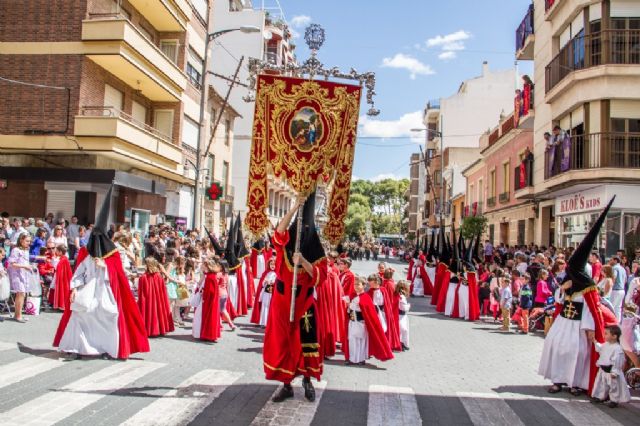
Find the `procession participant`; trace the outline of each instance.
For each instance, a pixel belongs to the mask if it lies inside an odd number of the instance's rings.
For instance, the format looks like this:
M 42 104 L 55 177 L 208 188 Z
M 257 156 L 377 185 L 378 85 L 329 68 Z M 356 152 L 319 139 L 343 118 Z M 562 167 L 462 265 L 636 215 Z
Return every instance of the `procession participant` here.
M 266 379 L 281 381 L 283 386 L 272 399 L 273 402 L 280 402 L 293 397 L 292 379 L 302 374 L 305 398 L 310 401 L 315 401 L 315 390 L 311 382 L 311 376 L 319 381 L 322 373 L 323 367 L 317 332 L 317 309 L 313 295 L 315 286 L 320 282 L 320 272 L 315 264 L 324 257 L 324 251 L 316 230 L 315 219 L 315 191 L 305 201 L 299 196 L 294 206 L 281 220 L 272 239 L 275 249 L 277 278 L 264 339 L 263 362 Z M 294 272 L 293 268 L 298 268 L 294 308 L 293 323 L 290 319 Z M 294 215 L 304 201 L 301 230 L 297 230 L 297 220 L 289 226 Z M 300 232 L 300 251 L 294 253 L 297 232 Z
M 458 292 L 461 280 L 459 275 L 461 272 L 461 264 L 458 252 L 458 245 L 455 241 L 455 230 L 452 229 L 454 242 L 453 251 L 453 257 L 451 260 L 449 270 L 450 270 L 449 285 L 441 289 L 441 292 L 445 292 L 444 297 L 441 295 L 445 302 L 444 305 L 444 314 L 452 318 L 459 318 L 458 309 Z
M 260 237 L 253 245 L 251 249 L 251 255 L 250 255 L 252 271 L 255 277 L 261 278 L 265 272 L 267 264 L 265 261 L 264 249 L 265 247 L 265 241 Z
M 394 316 L 398 317 L 399 321 L 399 335 L 402 351 L 409 351 L 409 321 L 407 313 L 410 309 L 410 305 L 407 300 L 407 297 L 410 293 L 410 286 L 409 282 L 405 280 L 401 280 L 397 284 L 394 294 L 393 302 L 394 312 Z
M 216 256 L 223 256 L 224 254 L 224 249 L 220 244 L 217 238 L 205 227 L 206 228 L 204 228 L 207 234 L 210 241 L 212 247 Z
M 396 285 L 394 280 L 393 277 L 395 270 L 392 268 L 386 268 L 386 269 L 383 274 L 383 276 L 382 287 L 386 288 L 389 293 L 390 294 L 394 294 Z
M 596 341 L 592 341 L 599 356 L 597 362 L 598 370 L 593 389 L 593 402 L 603 402 L 608 399 L 609 401 L 609 407 L 614 408 L 620 403 L 625 403 L 630 401 L 631 397 L 624 373 L 625 359 L 625 354 L 620 344 L 620 338 L 622 331 L 618 325 L 611 325 L 606 327 L 604 333 L 605 343 L 601 344 Z
M 192 326 L 192 334 L 194 338 L 206 341 L 215 342 L 221 337 L 221 323 L 219 293 L 219 287 L 217 275 L 221 270 L 219 263 L 214 259 L 209 258 L 203 261 L 202 267 L 204 279 L 195 291 L 200 295 L 198 306 L 194 306 L 195 310 Z
M 234 325 L 233 321 L 237 316 L 228 299 L 228 284 L 229 280 L 228 269 L 228 264 L 226 260 L 222 259 L 219 262 L 220 270 L 216 275 L 218 281 L 219 293 L 219 303 L 221 319 L 229 325 L 231 331 L 235 331 L 237 327 Z
M 101 355 L 114 358 L 127 359 L 132 353 L 149 351 L 149 345 L 143 321 L 130 288 L 118 251 L 112 240 L 107 237 L 106 232 L 113 186 L 108 191 L 85 250 L 81 250 L 76 261 L 77 266 L 71 281 L 70 309 L 65 311 L 60 321 L 53 345 L 58 347 L 58 351 L 71 353 L 73 358 L 78 358 L 83 355 Z
M 52 309 L 66 310 L 69 306 L 69 299 L 71 291 L 70 286 L 72 272 L 69 260 L 65 253 L 66 251 L 64 246 L 57 246 L 54 250 L 57 259 L 57 261 L 50 291 L 49 299 Z
M 338 268 L 340 272 L 339 279 L 345 296 L 349 296 L 353 293 L 354 289 L 355 276 L 350 269 L 352 263 L 351 259 L 347 257 L 342 258 L 338 259 Z
M 145 325 L 146 331 L 148 337 L 162 336 L 170 332 L 174 331 L 174 323 L 170 307 L 166 286 L 160 271 L 160 264 L 152 256 L 145 259 L 146 272 L 138 279 L 138 307 Z
M 319 263 L 319 269 L 321 276 L 320 282 L 316 289 L 316 297 L 318 309 L 318 320 L 319 342 L 325 358 L 334 356 L 336 352 L 336 345 L 341 339 L 344 317 L 343 291 L 338 278 L 339 272 L 336 267 L 335 262 L 339 255 L 335 252 L 330 252 L 328 256 Z
M 347 365 L 355 364 L 364 365 L 367 359 L 372 356 L 381 361 L 385 361 L 394 358 L 390 347 L 372 299 L 365 291 L 365 282 L 363 278 L 358 277 L 354 284 L 354 292 L 349 302 L 347 312 L 345 337 L 342 348 L 345 356 L 345 361 Z
M 384 273 L 386 269 L 386 263 L 384 262 L 379 262 L 377 268 L 378 273 L 382 281 L 383 279 L 384 281 Z
M 439 255 L 439 262 L 436 269 L 436 276 L 434 285 L 434 289 L 431 301 L 431 304 L 436 306 L 436 312 L 443 313 L 445 308 L 446 296 L 448 289 L 451 272 L 449 270 L 449 263 L 451 259 L 449 250 L 445 240 L 444 229 L 442 226 L 438 235 Z
M 407 280 L 411 282 L 413 281 L 414 275 L 414 267 L 415 263 L 419 256 L 419 249 L 417 245 L 416 244 L 415 250 L 414 248 L 413 254 L 409 261 L 409 264 L 407 272 Z
M 466 301 L 464 295 L 461 297 L 462 303 L 465 303 L 464 316 L 461 312 L 461 316 L 463 315 L 465 320 L 472 321 L 478 321 L 480 317 L 479 290 L 478 285 L 477 271 L 473 260 L 472 247 L 473 240 L 471 242 L 467 252 L 466 259 L 463 265 L 465 270 L 466 282 Z
M 237 225 L 236 234 L 236 255 L 241 264 L 242 277 L 242 281 L 245 297 L 245 303 L 247 308 L 252 308 L 255 295 L 255 289 L 254 274 L 251 265 L 250 258 L 250 254 L 245 242 L 242 230 L 242 223 L 240 214 L 238 213 L 236 225 Z
M 560 392 L 563 384 L 569 386 L 572 394 L 578 395 L 588 388 L 591 392 L 597 369 L 596 362 L 598 357 L 591 340 L 604 343 L 604 323 L 597 288 L 590 274 L 586 274 L 585 267 L 588 257 L 615 197 L 615 195 L 608 204 L 567 262 L 566 277 L 557 293 L 556 302 L 562 305 L 557 308 L 558 315 L 552 325 L 545 339 L 538 372 L 541 376 L 552 381 L 553 385 L 549 389 L 550 394 Z
M 371 274 L 368 278 L 369 288 L 368 293 L 373 302 L 377 312 L 384 332 L 392 350 L 401 351 L 401 347 L 399 331 L 399 323 L 398 316 L 393 316 L 393 293 L 389 293 L 386 288 L 381 287 L 381 282 L 378 274 Z
M 242 264 L 237 257 L 236 238 L 237 232 L 237 228 L 240 224 L 231 219 L 227 239 L 225 250 L 225 260 L 227 261 L 229 269 L 228 274 L 228 288 L 229 296 L 227 304 L 228 309 L 233 312 L 235 316 L 244 316 L 248 313 L 246 296 L 244 282 L 244 277 L 242 271 Z
M 267 269 L 263 273 L 260 279 L 256 293 L 251 318 L 251 322 L 264 327 L 267 326 L 270 303 L 273 292 L 273 287 L 276 280 L 276 275 L 275 270 L 276 266 L 275 259 L 271 258 L 267 265 Z
M 429 296 L 433 294 L 433 287 L 430 279 L 427 273 L 426 266 L 426 262 L 427 260 L 425 255 L 420 255 L 418 259 L 414 264 L 413 280 L 411 283 L 411 296 L 415 296 L 420 297 Z

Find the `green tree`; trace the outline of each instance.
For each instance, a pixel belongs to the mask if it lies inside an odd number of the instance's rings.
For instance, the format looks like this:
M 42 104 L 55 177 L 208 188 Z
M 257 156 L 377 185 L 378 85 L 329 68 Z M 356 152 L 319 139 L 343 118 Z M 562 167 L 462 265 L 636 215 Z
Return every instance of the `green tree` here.
M 468 240 L 471 238 L 475 238 L 478 234 L 484 234 L 486 230 L 488 219 L 484 216 L 471 216 L 473 217 L 468 217 L 463 220 L 461 226 L 461 231 L 464 238 Z

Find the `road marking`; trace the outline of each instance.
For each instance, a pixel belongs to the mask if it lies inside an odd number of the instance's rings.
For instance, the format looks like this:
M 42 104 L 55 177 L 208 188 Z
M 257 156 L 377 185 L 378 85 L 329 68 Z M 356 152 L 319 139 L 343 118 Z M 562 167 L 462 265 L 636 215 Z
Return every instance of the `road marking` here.
M 369 388 L 369 401 L 367 423 L 368 426 L 379 425 L 399 426 L 413 424 L 422 424 L 422 421 L 413 389 L 406 387 L 396 387 L 380 385 L 371 385 Z
M 473 423 L 478 426 L 490 425 L 497 426 L 501 425 L 508 426 L 525 426 L 519 417 L 503 399 L 498 394 L 486 393 L 458 392 L 455 394 L 459 398 Z
M 77 380 L 58 390 L 53 389 L 41 396 L 29 401 L 2 414 L 4 425 L 36 425 L 41 426 L 55 424 L 96 402 L 105 396 L 118 390 L 165 365 L 161 363 L 129 360 L 125 362 L 117 362 L 108 367 Z
M 554 400 L 547 400 L 547 403 L 552 406 L 555 410 L 573 424 L 580 425 L 598 425 L 621 426 L 621 424 L 605 413 L 585 400 L 574 400 L 576 399 L 565 402 Z
M 317 410 L 327 383 L 326 381 L 317 382 L 313 382 L 316 393 L 316 398 L 314 402 L 308 402 L 304 397 L 304 391 L 301 386 L 294 386 L 294 398 L 283 403 L 275 403 L 270 400 L 266 403 L 252 422 L 251 425 L 255 426 L 259 425 L 264 426 L 268 425 L 309 426 L 313 419 Z M 281 389 L 279 388 L 274 393 L 274 395 Z
M 9 363 L 0 367 L 0 388 L 14 384 L 63 365 L 62 360 L 57 359 L 57 353 L 51 352 L 52 357 L 38 356 L 33 356 Z
M 150 425 L 171 425 L 186 424 L 192 420 L 228 387 L 241 377 L 245 373 L 220 370 L 207 369 L 201 371 L 186 379 L 174 389 L 170 390 L 127 420 L 123 425 L 139 426 Z

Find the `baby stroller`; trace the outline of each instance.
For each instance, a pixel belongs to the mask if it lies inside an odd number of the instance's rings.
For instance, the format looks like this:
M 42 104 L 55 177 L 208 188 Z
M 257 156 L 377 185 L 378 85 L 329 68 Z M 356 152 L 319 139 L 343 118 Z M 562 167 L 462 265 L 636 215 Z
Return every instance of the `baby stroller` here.
M 628 385 L 631 389 L 640 390 L 640 368 L 633 367 L 633 361 L 628 353 L 633 353 L 637 356 L 640 355 L 640 316 L 636 315 L 637 310 L 637 306 L 627 306 L 625 310 L 621 324 L 622 334 L 620 342 L 624 351 L 626 352 L 632 367 L 625 372 L 625 377 Z
M 547 298 L 547 299 L 544 307 L 533 308 L 530 315 L 529 320 L 529 330 L 532 331 L 540 330 L 544 330 L 545 323 L 545 319 L 549 317 L 553 317 L 555 310 L 555 299 L 551 296 Z

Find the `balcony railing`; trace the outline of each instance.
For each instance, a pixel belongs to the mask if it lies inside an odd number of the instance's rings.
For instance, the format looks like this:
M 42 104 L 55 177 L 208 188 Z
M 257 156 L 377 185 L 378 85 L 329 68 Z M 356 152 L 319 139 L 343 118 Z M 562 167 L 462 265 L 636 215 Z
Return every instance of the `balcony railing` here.
M 500 203 L 508 203 L 510 199 L 510 193 L 508 192 L 504 192 L 500 194 L 499 195 L 499 199 Z
M 548 12 L 555 3 L 561 1 L 559 0 L 545 0 L 545 12 Z
M 490 207 L 495 207 L 496 203 L 496 197 L 494 196 L 492 197 L 488 197 L 487 200 L 487 206 Z
M 534 15 L 534 6 L 535 5 L 531 4 L 526 15 L 518 27 L 516 31 L 516 45 L 515 49 L 517 53 L 519 51 L 524 47 L 528 37 L 534 33 L 534 27 L 533 23 Z
M 547 93 L 567 76 L 574 71 L 607 64 L 640 64 L 640 30 L 607 30 L 577 37 L 569 41 L 546 67 L 545 89 Z
M 604 168 L 640 168 L 640 133 L 614 132 L 597 133 L 582 135 L 567 136 L 565 140 L 545 153 L 545 180 L 566 172 L 574 170 L 582 170 Z
M 80 111 L 80 115 L 85 116 L 116 117 L 142 128 L 156 137 L 168 143 L 173 144 L 172 138 L 150 125 L 135 119 L 131 115 L 113 107 L 105 106 L 83 106 Z
M 515 167 L 514 172 L 514 190 L 517 191 L 529 187 L 533 186 L 533 160 L 524 160 L 519 166 Z

